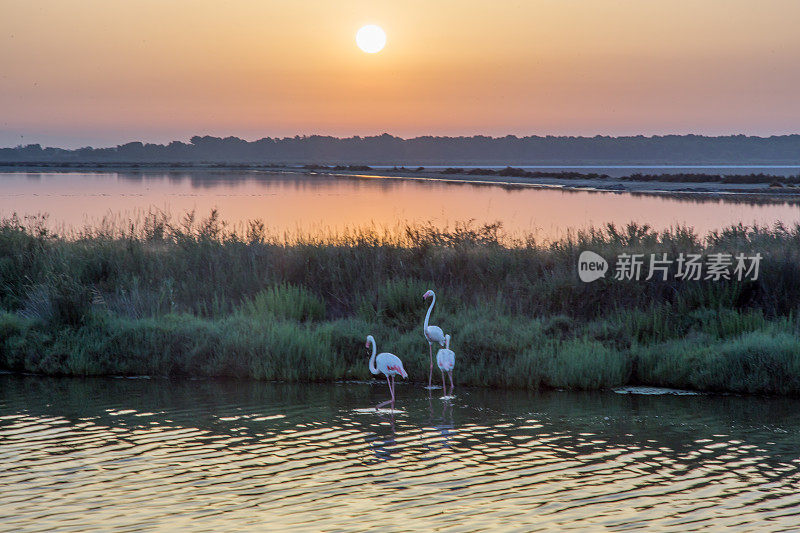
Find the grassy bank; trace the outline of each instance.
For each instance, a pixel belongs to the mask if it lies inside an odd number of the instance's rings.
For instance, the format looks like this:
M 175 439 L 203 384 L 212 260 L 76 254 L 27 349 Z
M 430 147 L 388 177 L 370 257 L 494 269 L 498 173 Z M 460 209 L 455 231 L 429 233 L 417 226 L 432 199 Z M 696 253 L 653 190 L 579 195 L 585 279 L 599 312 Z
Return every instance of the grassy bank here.
M 599 388 L 634 383 L 737 392 L 800 393 L 800 345 L 797 316 L 800 299 L 800 228 L 731 228 L 702 240 L 686 227 L 658 233 L 642 226 L 612 227 L 573 235 L 556 243 L 503 239 L 497 226 L 473 227 L 464 224 L 444 232 L 432 227 L 410 227 L 400 234 L 370 230 L 330 236 L 271 236 L 258 221 L 241 231 L 231 231 L 213 215 L 201 221 L 188 215 L 178 222 L 155 212 L 137 223 L 104 225 L 67 236 L 51 234 L 41 219 L 0 221 L 0 367 L 12 370 L 81 375 L 124 374 L 195 375 L 302 381 L 368 378 L 365 335 L 375 334 L 379 350 L 391 351 L 403 358 L 412 380 L 427 379 L 427 343 L 422 339 L 421 326 L 426 307 L 420 295 L 432 287 L 438 298 L 432 321 L 454 336 L 458 384 L 479 386 Z M 620 253 L 762 253 L 763 259 L 757 281 L 619 281 L 608 278 L 587 284 L 577 280 L 577 255 L 588 248 L 611 260 Z

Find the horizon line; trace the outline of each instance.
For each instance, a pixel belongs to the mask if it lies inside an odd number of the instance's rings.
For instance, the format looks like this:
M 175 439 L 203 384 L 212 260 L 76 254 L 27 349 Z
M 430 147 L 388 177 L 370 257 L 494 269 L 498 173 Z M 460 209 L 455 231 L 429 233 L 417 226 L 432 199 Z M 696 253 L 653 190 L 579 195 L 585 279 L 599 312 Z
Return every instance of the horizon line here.
M 499 140 L 513 138 L 522 140 L 535 138 L 544 139 L 633 139 L 637 138 L 652 139 L 679 137 L 689 138 L 693 137 L 713 139 L 726 138 L 772 139 L 776 138 L 800 136 L 800 131 L 792 133 L 785 133 L 765 135 L 755 135 L 743 133 L 713 134 L 691 133 L 634 134 L 622 135 L 599 134 L 589 135 L 569 135 L 537 134 L 521 135 L 517 134 L 493 135 L 478 133 L 467 135 L 445 135 L 425 134 L 405 137 L 387 132 L 369 135 L 360 135 L 340 136 L 320 133 L 302 134 L 296 134 L 292 136 L 268 136 L 249 139 L 233 135 L 197 134 L 191 136 L 186 140 L 174 139 L 170 141 L 156 142 L 141 140 L 131 140 L 112 145 L 100 146 L 87 145 L 71 148 L 49 145 L 44 145 L 40 142 L 1 146 L 0 149 L 18 149 L 38 146 L 44 149 L 56 149 L 70 151 L 85 149 L 110 149 L 138 143 L 147 146 L 167 146 L 173 143 L 192 145 L 194 139 L 206 139 L 235 140 L 253 143 L 266 140 L 281 141 L 311 139 L 315 138 L 337 140 L 377 139 L 385 137 L 405 141 L 424 139 L 473 139 L 478 138 L 490 140 Z

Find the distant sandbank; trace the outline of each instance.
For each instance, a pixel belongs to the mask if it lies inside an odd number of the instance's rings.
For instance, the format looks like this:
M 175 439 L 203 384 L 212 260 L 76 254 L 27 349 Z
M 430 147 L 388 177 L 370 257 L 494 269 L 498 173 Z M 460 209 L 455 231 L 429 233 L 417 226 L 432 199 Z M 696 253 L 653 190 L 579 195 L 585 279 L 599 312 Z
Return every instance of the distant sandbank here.
M 529 170 L 517 167 L 476 168 L 374 167 L 363 165 L 301 165 L 198 163 L 84 163 L 25 162 L 21 163 L 0 163 L 0 172 L 110 172 L 164 172 L 199 171 L 230 172 L 245 171 L 334 176 L 369 179 L 431 180 L 446 182 L 526 187 L 637 193 L 660 195 L 677 195 L 735 197 L 739 199 L 800 201 L 800 176 L 786 176 L 763 173 L 741 174 L 701 173 L 696 172 L 645 174 L 636 172 L 623 176 L 611 176 L 596 172 L 562 171 L 557 169 Z

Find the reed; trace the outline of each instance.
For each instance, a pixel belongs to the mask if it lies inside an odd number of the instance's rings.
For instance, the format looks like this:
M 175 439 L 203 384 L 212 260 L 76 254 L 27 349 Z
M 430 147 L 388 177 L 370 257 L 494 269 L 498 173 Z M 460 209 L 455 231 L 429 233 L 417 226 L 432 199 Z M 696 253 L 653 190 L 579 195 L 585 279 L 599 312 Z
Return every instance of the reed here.
M 604 388 L 633 382 L 710 390 L 799 394 L 800 388 L 800 345 L 795 341 L 800 297 L 800 226 L 734 226 L 702 238 L 684 226 L 657 233 L 645 225 L 612 226 L 570 234 L 559 241 L 543 243 L 530 236 L 510 238 L 496 225 L 460 224 L 445 230 L 428 225 L 401 228 L 396 232 L 373 227 L 332 234 L 272 235 L 262 221 L 231 229 L 213 213 L 200 220 L 190 213 L 177 220 L 156 211 L 134 220 L 107 220 L 97 226 L 58 235 L 49 229 L 45 217 L 0 219 L 0 367 L 15 370 L 83 375 L 120 374 L 194 375 L 303 381 L 369 378 L 363 337 L 374 333 L 381 348 L 403 357 L 412 379 L 426 379 L 428 348 L 421 334 L 424 289 L 433 288 L 439 296 L 434 321 L 454 337 L 459 384 L 519 388 Z M 587 248 L 609 259 L 620 253 L 762 253 L 759 279 L 753 281 L 620 281 L 608 279 L 582 284 L 576 270 L 578 254 Z

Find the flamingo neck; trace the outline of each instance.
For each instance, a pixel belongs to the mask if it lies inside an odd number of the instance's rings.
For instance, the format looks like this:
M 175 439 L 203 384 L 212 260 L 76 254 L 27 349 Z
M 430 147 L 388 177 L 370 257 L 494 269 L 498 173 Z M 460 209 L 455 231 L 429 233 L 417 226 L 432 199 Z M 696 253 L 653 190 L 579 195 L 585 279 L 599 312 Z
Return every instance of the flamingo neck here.
M 369 361 L 369 369 L 371 373 L 375 375 L 379 373 L 379 371 L 375 363 L 376 359 L 376 344 L 373 338 L 370 342 L 372 346 L 372 352 L 371 357 Z
M 424 321 L 424 332 L 427 338 L 427 330 L 429 323 L 430 316 L 434 307 L 436 298 L 435 293 L 432 293 L 432 302 L 429 307 Z
M 448 349 L 449 351 L 450 337 L 448 334 L 446 337 L 446 349 Z

